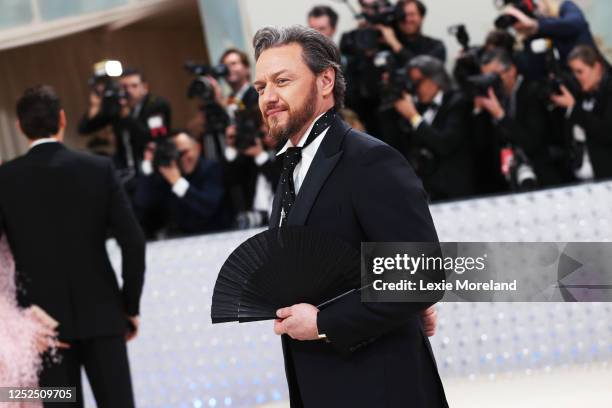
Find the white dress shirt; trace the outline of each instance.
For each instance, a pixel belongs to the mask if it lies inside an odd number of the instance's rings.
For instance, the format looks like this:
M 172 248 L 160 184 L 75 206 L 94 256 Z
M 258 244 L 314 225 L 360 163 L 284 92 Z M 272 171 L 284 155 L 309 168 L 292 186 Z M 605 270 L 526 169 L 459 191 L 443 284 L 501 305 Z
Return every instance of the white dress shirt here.
M 295 168 L 293 173 L 295 192 L 297 198 L 297 196 L 300 188 L 307 174 L 318 149 L 330 127 L 328 127 L 307 146 L 301 150 L 301 160 Z M 296 146 L 289 139 L 282 149 L 277 154 L 277 156 L 282 154 L 290 147 L 303 147 L 315 123 L 324 114 L 321 114 L 314 120 L 306 131 L 302 136 L 300 140 Z
M 30 150 L 35 147 L 42 144 L 51 143 L 57 143 L 59 142 L 57 138 L 40 138 L 42 139 L 38 139 L 31 143 L 30 147 L 29 148 Z

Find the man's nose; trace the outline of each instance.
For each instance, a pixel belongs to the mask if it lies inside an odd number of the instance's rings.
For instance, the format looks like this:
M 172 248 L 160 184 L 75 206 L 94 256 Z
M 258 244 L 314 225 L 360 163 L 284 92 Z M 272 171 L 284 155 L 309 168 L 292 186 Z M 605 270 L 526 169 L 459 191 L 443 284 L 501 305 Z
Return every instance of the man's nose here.
M 264 107 L 265 106 L 269 104 L 276 103 L 278 100 L 278 95 L 275 88 L 274 87 L 269 85 L 265 88 L 263 92 L 260 96 L 260 100 L 264 103 Z

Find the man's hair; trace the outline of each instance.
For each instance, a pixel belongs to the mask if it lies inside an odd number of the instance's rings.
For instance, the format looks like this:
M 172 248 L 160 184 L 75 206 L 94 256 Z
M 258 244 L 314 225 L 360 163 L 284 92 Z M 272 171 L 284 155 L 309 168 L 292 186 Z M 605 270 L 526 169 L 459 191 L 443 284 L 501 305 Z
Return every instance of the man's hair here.
M 170 131 L 169 136 L 172 140 L 176 139 L 179 135 L 183 134 L 187 136 L 192 142 L 196 144 L 200 144 L 200 140 L 191 133 L 188 129 L 184 128 L 175 128 Z
M 510 69 L 515 63 L 512 55 L 506 50 L 502 48 L 495 48 L 485 52 L 482 56 L 480 62 L 482 66 L 487 65 L 493 62 L 497 62 L 501 64 L 504 70 Z
M 316 76 L 331 67 L 335 72 L 335 80 L 333 92 L 336 109 L 341 109 L 344 104 L 344 99 L 346 88 L 345 78 L 341 68 L 340 51 L 332 40 L 317 31 L 313 29 L 298 25 L 280 28 L 272 27 L 266 27 L 258 30 L 253 39 L 253 47 L 255 51 L 255 60 L 258 60 L 260 55 L 267 49 L 279 47 L 292 44 L 299 44 L 302 48 L 302 58 L 304 62 Z
M 506 30 L 496 29 L 488 33 L 485 42 L 485 47 L 498 48 L 503 48 L 509 52 L 513 52 L 516 42 L 516 37 Z
M 590 67 L 594 67 L 596 63 L 600 63 L 602 66 L 606 66 L 605 61 L 599 51 L 592 47 L 587 45 L 579 45 L 572 50 L 569 54 L 567 60 L 568 63 L 575 60 L 580 60 L 585 64 Z
M 223 62 L 228 55 L 233 54 L 237 54 L 239 57 L 241 62 L 245 67 L 250 68 L 250 62 L 247 54 L 244 52 L 238 49 L 234 48 L 231 48 L 224 51 L 219 60 L 219 63 L 223 64 Z
M 338 14 L 329 6 L 320 5 L 312 8 L 308 14 L 308 18 L 316 18 L 324 16 L 327 16 L 329 19 L 331 27 L 334 29 L 336 28 L 338 20 Z
M 123 71 L 120 77 L 121 78 L 137 75 L 143 83 L 146 82 L 145 76 L 144 75 L 141 70 L 132 67 L 128 67 L 123 70 Z
M 425 4 L 420 0 L 401 0 L 397 3 L 396 8 L 396 10 L 400 10 L 403 11 L 406 6 L 410 4 L 415 4 L 419 13 L 421 17 L 425 17 L 427 13 L 427 8 Z
M 440 87 L 444 91 L 448 91 L 451 87 L 452 84 L 451 79 L 445 68 L 444 63 L 440 60 L 434 57 L 427 55 L 421 55 L 412 59 L 408 65 L 408 69 L 418 69 L 424 77 L 430 79 Z
M 16 106 L 16 112 L 19 123 L 22 130 L 27 137 L 32 140 L 54 136 L 60 131 L 60 119 L 61 103 L 59 98 L 52 87 L 44 85 L 39 85 L 25 90 L 24 94 L 18 100 Z

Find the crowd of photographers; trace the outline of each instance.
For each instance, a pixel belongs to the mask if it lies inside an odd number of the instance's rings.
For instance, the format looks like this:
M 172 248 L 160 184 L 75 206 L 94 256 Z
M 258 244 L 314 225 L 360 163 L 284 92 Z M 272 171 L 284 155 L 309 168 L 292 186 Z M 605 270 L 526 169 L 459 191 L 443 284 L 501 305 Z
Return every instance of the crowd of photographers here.
M 339 44 L 347 80 L 346 109 L 340 112 L 351 125 L 382 139 L 403 153 L 419 174 L 432 201 L 550 187 L 561 184 L 612 177 L 612 85 L 609 65 L 599 52 L 582 11 L 571 0 L 498 0 L 500 13 L 483 45 L 471 45 L 467 27 L 459 24 L 448 29 L 461 45 L 460 55 L 452 57 L 452 73 L 447 72 L 447 52 L 443 41 L 424 35 L 422 29 L 427 13 L 426 3 L 418 0 L 401 0 L 393 4 L 385 0 L 361 0 L 356 29 L 342 34 Z M 151 95 L 142 72 L 127 69 L 113 75 L 109 63 L 91 79 L 90 106 L 80 122 L 79 132 L 86 135 L 104 128 L 111 129 L 115 162 L 132 199 L 132 203 L 148 236 L 198 233 L 266 225 L 280 170 L 276 154 L 279 147 L 268 135 L 258 108 L 257 93 L 251 85 L 249 57 L 239 49 L 228 49 L 215 67 L 188 63 L 184 66 L 195 77 L 186 94 L 199 102 L 199 113 L 182 129 L 174 130 L 169 105 L 163 98 Z M 333 38 L 339 17 L 329 6 L 316 6 L 307 15 L 307 25 Z

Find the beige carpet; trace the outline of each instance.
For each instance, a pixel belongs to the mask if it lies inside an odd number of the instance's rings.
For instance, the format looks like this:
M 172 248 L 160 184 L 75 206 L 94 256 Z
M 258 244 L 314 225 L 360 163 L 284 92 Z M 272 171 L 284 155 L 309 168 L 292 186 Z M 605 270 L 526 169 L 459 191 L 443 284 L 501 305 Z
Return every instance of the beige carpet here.
M 443 380 L 450 408 L 578 408 L 603 408 L 612 407 L 612 364 L 605 363 L 595 365 L 564 368 L 555 368 L 548 371 L 543 370 L 535 373 L 522 373 L 511 376 L 505 375 L 492 379 L 486 378 L 469 379 L 465 378 L 453 378 Z M 289 408 L 288 402 L 262 405 L 261 408 Z

